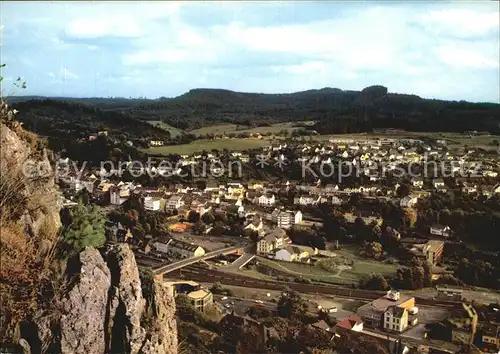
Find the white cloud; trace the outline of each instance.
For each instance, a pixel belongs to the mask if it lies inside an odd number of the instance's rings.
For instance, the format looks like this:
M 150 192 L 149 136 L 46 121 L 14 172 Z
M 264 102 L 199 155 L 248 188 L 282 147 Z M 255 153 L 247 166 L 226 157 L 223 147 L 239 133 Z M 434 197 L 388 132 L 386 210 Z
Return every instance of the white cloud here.
M 472 37 L 484 35 L 495 31 L 498 33 L 500 26 L 500 15 L 498 11 L 491 12 L 463 9 L 448 9 L 446 10 L 439 10 L 431 11 L 422 15 L 420 19 L 427 29 L 434 32 L 438 35 L 442 34 L 463 37 Z
M 443 63 L 454 66 L 464 68 L 481 69 L 498 68 L 500 64 L 498 56 L 496 59 L 488 57 L 485 55 L 476 51 L 465 48 L 461 48 L 451 45 L 436 47 L 436 54 Z
M 110 16 L 112 17 L 100 18 L 82 18 L 71 21 L 66 28 L 66 34 L 73 37 L 82 38 L 96 38 L 109 36 L 126 37 L 137 37 L 141 35 L 140 26 L 132 16 Z
M 61 68 L 59 71 L 55 72 L 48 72 L 47 75 L 55 80 L 64 80 L 62 81 L 69 80 L 78 80 L 79 76 L 68 69 L 66 68 Z
M 279 66 L 271 68 L 276 72 L 288 72 L 292 74 L 300 74 L 298 75 L 307 74 L 321 74 L 325 72 L 327 68 L 327 64 L 325 62 L 317 61 L 310 61 L 312 62 L 307 62 L 297 65 Z
M 69 91 L 72 87 L 93 92 L 98 73 L 106 73 L 110 91 L 124 92 L 132 87 L 139 92 L 148 92 L 152 95 L 172 96 L 199 85 L 249 91 L 283 92 L 328 86 L 357 89 L 373 84 L 384 84 L 392 91 L 416 93 L 425 96 L 429 85 L 431 95 L 451 97 L 453 92 L 465 94 L 455 89 L 465 77 L 473 77 L 482 84 L 482 92 L 490 98 L 498 92 L 498 83 L 491 80 L 499 67 L 498 10 L 493 6 L 447 3 L 418 5 L 404 4 L 378 6 L 370 4 L 341 6 L 333 3 L 318 8 L 312 3 L 297 3 L 293 5 L 255 4 L 228 4 L 220 5 L 189 3 L 136 2 L 92 4 L 77 3 L 69 5 L 56 3 L 13 4 L 5 5 L 2 54 L 16 64 L 8 73 L 36 76 L 37 66 L 27 65 L 21 58 L 43 57 L 47 64 L 45 71 L 52 71 L 55 79 L 74 80 L 79 77 L 91 77 L 66 86 Z M 446 77 L 447 85 L 426 84 L 435 81 L 436 77 Z M 62 62 L 73 71 L 62 72 L 57 65 Z M 218 8 L 210 13 L 216 18 L 205 16 L 204 9 Z M 290 11 L 298 16 L 280 16 L 280 11 Z

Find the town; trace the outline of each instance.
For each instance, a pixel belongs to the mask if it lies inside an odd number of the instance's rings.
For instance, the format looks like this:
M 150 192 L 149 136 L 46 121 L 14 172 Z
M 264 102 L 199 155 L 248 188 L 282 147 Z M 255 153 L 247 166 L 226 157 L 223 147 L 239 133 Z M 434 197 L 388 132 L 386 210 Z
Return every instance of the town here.
M 490 353 L 500 349 L 499 294 L 476 291 L 466 285 L 500 289 L 497 255 L 480 249 L 499 250 L 495 224 L 500 206 L 499 162 L 497 154 L 470 147 L 452 150 L 444 139 L 370 138 L 353 140 L 347 136 L 323 141 L 300 139 L 282 139 L 262 148 L 244 152 L 206 151 L 191 155 L 176 155 L 148 161 L 129 161 L 115 166 L 109 161 L 99 167 L 82 170 L 67 158 L 58 158 L 56 175 L 64 193 L 63 205 L 70 210 L 80 202 L 99 205 L 107 211 L 106 236 L 109 243 L 128 243 L 134 250 L 138 264 L 152 271 L 157 280 L 169 284 L 174 296 L 182 296 L 200 313 L 217 313 L 220 319 L 217 328 L 222 332 L 236 328 L 244 332 L 252 328 L 258 333 L 256 348 L 278 348 L 283 336 L 275 323 L 262 322 L 263 318 L 286 311 L 292 300 L 303 305 L 302 316 L 308 314 L 306 325 L 290 335 L 297 341 L 320 340 L 326 343 L 343 338 L 374 341 L 392 353 L 427 352 L 457 353 L 467 347 Z M 151 146 L 162 145 L 161 141 L 150 141 Z

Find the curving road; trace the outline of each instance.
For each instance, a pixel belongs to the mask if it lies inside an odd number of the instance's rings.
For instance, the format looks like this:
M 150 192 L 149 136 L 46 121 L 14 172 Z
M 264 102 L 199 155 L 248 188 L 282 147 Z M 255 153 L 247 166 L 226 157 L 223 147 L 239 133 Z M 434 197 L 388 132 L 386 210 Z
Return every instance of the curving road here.
M 198 257 L 189 258 L 185 259 L 172 263 L 161 265 L 153 269 L 154 273 L 157 275 L 162 275 L 182 268 L 195 263 L 205 260 L 223 255 L 232 253 L 238 250 L 245 250 L 253 245 L 243 246 L 239 246 L 233 246 L 220 249 L 209 252 L 202 256 Z

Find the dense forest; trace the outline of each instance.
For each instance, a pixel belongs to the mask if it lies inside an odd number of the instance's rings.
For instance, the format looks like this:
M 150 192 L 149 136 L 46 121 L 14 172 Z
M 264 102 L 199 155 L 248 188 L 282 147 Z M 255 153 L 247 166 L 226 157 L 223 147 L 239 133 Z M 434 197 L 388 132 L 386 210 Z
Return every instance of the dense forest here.
M 243 93 L 217 89 L 194 89 L 176 98 L 142 99 L 104 98 L 58 98 L 47 100 L 35 97 L 10 97 L 9 101 L 21 112 L 20 120 L 27 121 L 26 115 L 45 118 L 49 116 L 60 123 L 69 122 L 86 126 L 90 123 L 89 118 L 94 117 L 99 123 L 94 123 L 92 129 L 105 118 L 107 124 L 112 125 L 121 120 L 124 122 L 122 131 L 134 134 L 130 129 L 141 130 L 145 134 L 161 134 L 158 130 L 154 131 L 134 120 L 161 120 L 175 127 L 187 130 L 222 122 L 253 125 L 291 121 L 316 120 L 316 124 L 309 128 L 322 133 L 349 133 L 369 131 L 378 128 L 397 128 L 415 131 L 456 131 L 461 132 L 469 130 L 488 131 L 492 133 L 500 133 L 500 105 L 491 103 L 471 103 L 463 101 L 447 101 L 421 98 L 415 95 L 389 93 L 387 88 L 382 86 L 371 86 L 359 91 L 346 91 L 334 88 L 328 88 L 285 94 L 271 94 Z M 60 110 L 62 114 L 55 116 L 56 110 Z M 37 119 L 38 124 L 43 124 Z

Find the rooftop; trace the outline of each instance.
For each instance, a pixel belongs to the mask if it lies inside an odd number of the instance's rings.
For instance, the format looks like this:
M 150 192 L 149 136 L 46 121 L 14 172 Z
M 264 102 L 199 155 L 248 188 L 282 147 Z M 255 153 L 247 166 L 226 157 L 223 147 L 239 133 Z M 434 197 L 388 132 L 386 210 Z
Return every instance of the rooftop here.
M 414 297 L 408 296 L 402 296 L 402 294 L 398 300 L 394 300 L 390 299 L 386 296 L 384 296 L 369 303 L 360 307 L 357 311 L 366 311 L 371 310 L 379 312 L 384 312 L 391 306 L 398 306 L 407 301 L 413 298 Z
M 192 299 L 200 299 L 204 298 L 210 294 L 209 290 L 201 289 L 200 290 L 194 291 L 189 293 L 187 296 Z

